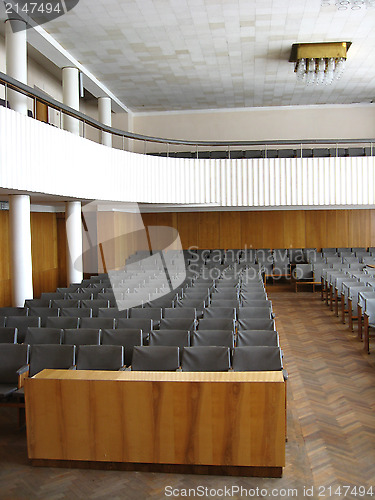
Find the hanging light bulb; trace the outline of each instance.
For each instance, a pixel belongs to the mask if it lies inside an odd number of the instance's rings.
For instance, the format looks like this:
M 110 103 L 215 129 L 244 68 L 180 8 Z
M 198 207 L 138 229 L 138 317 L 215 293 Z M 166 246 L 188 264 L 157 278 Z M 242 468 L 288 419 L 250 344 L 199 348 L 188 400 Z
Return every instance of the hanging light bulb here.
M 311 59 L 313 58 L 309 59 L 308 60 L 307 81 L 307 85 L 312 85 L 315 81 L 315 59 Z
M 315 83 L 318 85 L 323 84 L 325 77 L 325 69 L 326 65 L 325 60 L 324 58 L 320 58 L 317 62 L 317 67 L 316 72 Z
M 303 81 L 305 77 L 306 71 L 306 60 L 303 58 L 297 62 L 296 72 L 297 80 L 299 81 Z
M 327 84 L 331 84 L 333 80 L 334 76 L 335 64 L 335 59 L 333 58 L 329 58 L 327 62 L 325 76 L 325 83 Z
M 339 58 L 336 63 L 336 65 L 334 75 L 335 79 L 337 80 L 341 77 L 345 67 L 345 59 L 343 58 Z

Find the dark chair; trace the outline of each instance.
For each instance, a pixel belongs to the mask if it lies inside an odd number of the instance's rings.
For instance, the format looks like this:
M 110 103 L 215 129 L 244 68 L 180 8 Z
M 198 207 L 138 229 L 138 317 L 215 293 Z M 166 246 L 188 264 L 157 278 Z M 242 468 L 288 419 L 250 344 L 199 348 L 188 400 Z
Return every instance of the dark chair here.
M 62 329 L 54 328 L 39 328 L 29 327 L 26 334 L 25 339 L 25 343 L 30 345 L 37 344 L 61 344 L 63 331 Z
M 44 327 L 46 326 L 47 318 L 50 317 L 58 317 L 59 315 L 59 309 L 57 308 L 43 307 L 30 307 L 29 310 L 29 317 L 34 316 L 40 317 L 41 319 L 41 326 Z
M 160 321 L 162 317 L 162 308 L 132 308 L 130 309 L 129 310 L 128 317 L 132 319 L 136 318 L 139 319 L 152 319 L 153 321 L 153 325 L 160 323 Z
M 52 292 L 43 292 L 41 295 L 41 299 L 43 300 L 47 300 L 51 302 L 54 300 L 60 299 L 64 299 L 65 294 L 64 293 Z
M 238 320 L 256 318 L 272 319 L 272 312 L 268 305 L 263 306 L 247 307 L 239 308 L 238 313 Z
M 73 367 L 75 363 L 75 345 L 60 345 L 42 344 L 40 345 L 36 345 L 30 346 L 30 358 L 29 377 L 33 376 L 44 369 L 69 369 Z
M 181 350 L 185 347 L 190 346 L 190 332 L 186 330 L 154 330 L 150 332 L 149 346 L 177 346 Z
M 149 319 L 131 318 L 127 319 L 123 318 L 118 318 L 116 321 L 116 328 L 135 329 L 142 329 L 143 337 L 147 337 L 153 328 L 153 321 Z
M 98 317 L 101 318 L 101 317 L 106 318 L 116 318 L 114 319 L 120 318 L 124 318 L 124 319 L 128 318 L 128 310 L 126 309 L 122 310 L 118 310 L 118 309 L 114 307 L 110 307 L 108 308 L 99 308 L 98 311 Z
M 212 297 L 209 307 L 212 308 L 238 308 L 239 306 L 239 300 L 237 299 L 229 299 L 225 300 L 219 299 Z
M 84 300 L 88 300 L 93 299 L 93 296 L 92 292 L 71 292 L 67 294 L 67 299 Z
M 5 327 L 0 327 L 0 342 L 1 344 L 6 343 L 17 343 L 17 328 Z
M 52 308 L 77 308 L 81 305 L 79 300 L 71 299 L 55 299 L 57 300 L 53 300 L 51 304 Z
M 4 307 L 0 308 L 0 316 L 6 316 L 4 317 L 15 316 L 27 316 L 28 312 L 28 308 L 26 307 Z
M 239 331 L 237 335 L 237 339 L 236 344 L 237 347 L 250 346 L 272 346 L 279 347 L 279 337 L 277 331 L 265 330 L 247 330 L 243 331 Z
M 178 317 L 180 318 L 164 318 L 161 320 L 159 329 L 162 330 L 186 330 L 190 331 L 194 329 L 195 325 L 195 320 L 188 317 L 189 318 L 182 317 Z
M 6 322 L 7 327 L 17 328 L 17 339 L 18 343 L 23 343 L 25 338 L 28 327 L 41 327 L 41 318 L 36 316 L 32 317 L 24 316 L 13 316 L 7 317 Z
M 79 324 L 79 318 L 71 317 L 48 317 L 46 323 L 46 327 L 48 328 L 69 329 L 74 329 L 78 328 Z
M 77 329 L 65 329 L 63 336 L 63 344 L 80 346 L 81 345 L 99 345 L 100 343 L 101 334 L 100 329 L 82 328 Z
M 25 300 L 25 308 L 38 307 L 50 307 L 50 304 L 52 302 L 48 299 L 29 299 Z
M 0 316 L 0 326 L 1 328 L 5 327 L 6 321 L 6 317 L 4 316 Z
M 100 299 L 95 299 L 91 300 L 81 300 L 80 303 L 80 307 L 83 308 L 87 308 L 92 310 L 92 316 L 94 317 L 98 317 L 100 307 L 101 308 L 109 308 L 109 302 L 108 300 Z
M 275 330 L 275 323 L 273 319 L 263 318 L 246 318 L 238 320 L 238 331 L 249 330 Z
M 63 317 L 86 318 L 91 318 L 92 316 L 92 310 L 87 308 L 77 308 L 73 307 L 75 308 L 66 308 L 60 309 L 60 316 Z
M 131 367 L 133 371 L 176 371 L 179 367 L 179 348 L 174 346 L 135 346 L 133 350 L 132 364 Z
M 236 308 L 228 307 L 220 307 L 222 308 L 208 306 L 204 311 L 203 316 L 204 320 L 205 319 L 209 318 L 216 319 L 230 318 L 234 320 L 236 319 Z
M 191 346 L 223 346 L 228 347 L 232 349 L 234 346 L 234 336 L 232 331 L 226 330 L 198 330 L 191 333 Z
M 79 324 L 79 328 L 102 329 L 114 329 L 115 327 L 115 319 L 113 318 L 100 318 L 96 317 L 98 318 L 81 318 Z
M 23 367 L 28 364 L 29 358 L 29 346 L 25 344 L 17 344 L 5 343 L 0 345 L 0 405 L 8 397 L 12 395 L 19 387 L 19 375 L 18 371 Z
M 196 319 L 196 309 L 193 307 L 177 307 L 175 308 L 164 308 L 162 317 L 165 318 L 189 318 L 192 320 Z
M 281 351 L 279 347 L 261 346 L 246 346 L 244 347 L 236 347 L 233 352 L 233 360 L 232 362 L 234 371 L 278 371 L 283 370 Z
M 108 370 L 117 371 L 124 368 L 124 348 L 120 345 L 82 345 L 78 348 L 76 366 L 77 370 Z
M 102 331 L 102 345 L 120 345 L 124 347 L 124 355 L 125 365 L 127 366 L 131 365 L 133 350 L 133 346 L 142 346 L 142 331 L 139 329 L 109 329 Z
M 207 372 L 228 371 L 230 367 L 230 349 L 222 346 L 202 346 L 198 347 L 188 347 L 184 348 L 182 356 L 182 366 L 181 364 L 182 371 Z
M 201 330 L 227 330 L 233 332 L 235 331 L 235 323 L 233 319 L 227 318 L 219 318 L 217 319 L 209 318 L 207 319 L 203 319 L 199 320 L 198 329 Z

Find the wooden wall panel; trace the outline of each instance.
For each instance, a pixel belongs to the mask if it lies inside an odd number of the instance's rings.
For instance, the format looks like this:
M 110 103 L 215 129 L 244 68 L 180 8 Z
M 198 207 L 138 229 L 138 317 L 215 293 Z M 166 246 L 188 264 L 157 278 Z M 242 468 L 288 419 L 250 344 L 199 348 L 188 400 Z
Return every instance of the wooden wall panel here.
M 263 248 L 263 231 L 262 212 L 254 212 L 250 211 L 248 212 L 241 212 L 240 218 L 241 222 L 241 236 L 242 248 Z
M 177 226 L 180 236 L 182 247 L 187 250 L 190 247 L 198 247 L 198 232 L 197 213 L 181 212 L 177 214 Z
M 263 248 L 284 248 L 286 247 L 284 235 L 284 211 L 262 211 L 263 237 Z
M 365 212 L 361 210 L 353 210 L 349 212 L 349 238 L 353 242 L 352 246 L 356 247 L 369 246 L 374 246 L 370 244 L 371 232 L 371 220 L 370 211 Z
M 241 248 L 241 221 L 240 212 L 220 212 L 220 241 L 219 248 L 231 248 L 235 249 L 237 248 Z
M 57 245 L 58 267 L 58 287 L 65 287 L 67 284 L 67 265 L 66 261 L 67 243 L 66 233 L 65 214 L 61 213 L 56 215 L 57 231 Z
M 220 248 L 220 212 L 199 212 L 198 225 L 198 244 L 199 248 Z
M 326 247 L 325 241 L 326 237 L 326 212 L 319 210 L 313 210 L 311 211 L 306 211 L 305 240 L 306 244 L 306 248 L 317 248 Z
M 283 211 L 284 223 L 284 243 L 283 248 L 304 248 L 305 246 L 306 235 L 305 226 L 305 218 L 306 216 L 305 211 L 291 211 Z

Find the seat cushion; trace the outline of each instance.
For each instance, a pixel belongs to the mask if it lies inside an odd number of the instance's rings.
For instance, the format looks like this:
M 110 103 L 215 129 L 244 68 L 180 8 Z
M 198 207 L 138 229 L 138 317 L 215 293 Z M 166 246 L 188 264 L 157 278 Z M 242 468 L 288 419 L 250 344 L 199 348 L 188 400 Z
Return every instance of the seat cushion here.
M 3 398 L 5 398 L 9 396 L 17 390 L 17 386 L 10 384 L 0 384 L 0 399 Z

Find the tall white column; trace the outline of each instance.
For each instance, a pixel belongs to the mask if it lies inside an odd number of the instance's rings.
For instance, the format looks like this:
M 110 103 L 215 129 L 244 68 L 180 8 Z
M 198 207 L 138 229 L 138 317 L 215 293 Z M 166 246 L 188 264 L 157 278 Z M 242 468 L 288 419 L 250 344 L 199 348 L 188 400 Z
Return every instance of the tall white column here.
M 32 266 L 31 241 L 30 206 L 30 195 L 11 195 L 9 199 L 9 225 L 11 260 L 12 298 L 12 305 L 18 307 L 23 307 L 26 299 L 33 299 Z
M 98 103 L 99 121 L 104 124 L 110 126 L 112 125 L 111 108 L 111 99 L 108 97 L 98 97 Z M 112 134 L 105 132 L 101 132 L 101 143 L 107 146 L 112 147 Z
M 81 210 L 81 202 L 77 201 L 72 202 L 66 202 L 65 209 L 66 224 L 67 244 L 67 283 L 68 287 L 72 283 L 80 283 L 83 278 L 83 262 L 82 258 L 83 244 L 82 233 Z
M 66 67 L 62 69 L 63 97 L 63 103 L 68 106 L 74 109 L 79 111 L 79 101 L 80 97 L 79 82 L 79 69 L 72 67 Z M 64 115 L 63 123 L 64 129 L 77 135 L 79 135 L 79 122 L 77 119 Z
M 5 25 L 6 63 L 6 71 L 7 75 L 16 79 L 25 84 L 27 84 L 27 49 L 26 22 L 19 20 L 6 20 Z M 11 109 L 23 114 L 27 115 L 27 97 L 13 90 L 8 90 L 8 96 L 7 96 Z

